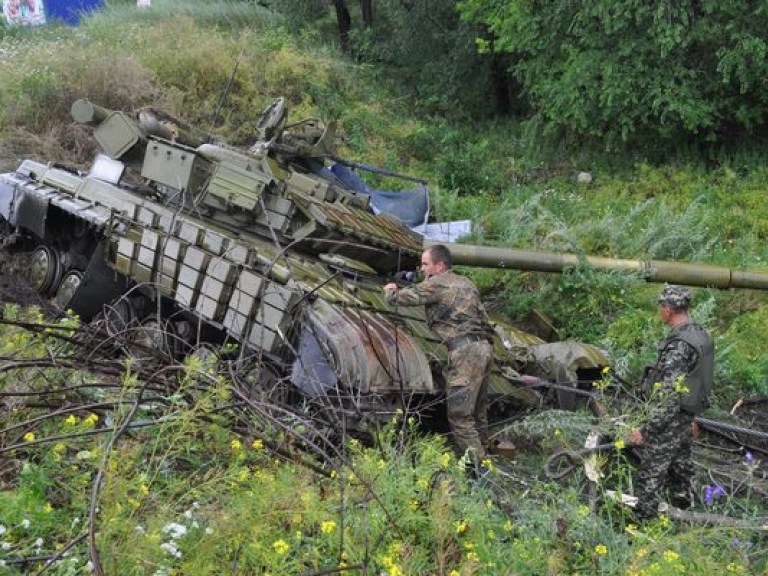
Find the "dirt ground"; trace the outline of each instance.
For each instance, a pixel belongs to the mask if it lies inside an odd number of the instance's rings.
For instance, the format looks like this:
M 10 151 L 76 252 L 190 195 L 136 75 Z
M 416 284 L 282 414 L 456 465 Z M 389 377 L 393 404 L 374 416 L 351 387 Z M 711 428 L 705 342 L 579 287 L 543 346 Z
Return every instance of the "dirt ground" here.
M 29 264 L 28 259 L 28 254 L 24 253 L 10 254 L 0 249 L 0 307 L 7 303 L 15 303 L 25 306 L 38 306 L 49 314 L 53 314 L 55 310 L 49 301 L 43 298 L 29 285 L 27 272 Z

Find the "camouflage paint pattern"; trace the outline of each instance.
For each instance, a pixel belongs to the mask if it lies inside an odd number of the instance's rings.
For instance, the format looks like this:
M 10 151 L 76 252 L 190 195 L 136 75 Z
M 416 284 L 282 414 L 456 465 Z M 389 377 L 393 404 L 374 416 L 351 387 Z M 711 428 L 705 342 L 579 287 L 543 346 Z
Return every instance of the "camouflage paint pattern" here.
M 494 333 L 476 287 L 470 280 L 447 270 L 441 274 L 430 276 L 417 285 L 403 288 L 387 293 L 386 298 L 390 304 L 405 306 L 424 305 L 428 325 L 443 341 L 449 348 L 448 364 L 445 370 L 447 416 L 457 452 L 460 456 L 469 450 L 474 458 L 481 459 L 486 456 L 487 430 L 487 392 L 493 358 L 493 351 L 490 341 Z M 453 346 L 452 342 L 465 337 L 472 339 Z
M 665 344 L 660 350 L 655 372 L 658 382 L 648 383 L 652 388 L 648 400 L 650 411 L 641 429 L 645 441 L 638 451 L 641 461 L 635 485 L 635 495 L 638 499 L 634 514 L 639 519 L 653 518 L 657 515 L 661 489 L 666 488 L 673 494 L 688 500 L 694 470 L 691 455 L 693 414 L 682 411 L 680 406 L 682 377 L 693 370 L 699 358 L 692 346 L 681 340 L 665 340 Z

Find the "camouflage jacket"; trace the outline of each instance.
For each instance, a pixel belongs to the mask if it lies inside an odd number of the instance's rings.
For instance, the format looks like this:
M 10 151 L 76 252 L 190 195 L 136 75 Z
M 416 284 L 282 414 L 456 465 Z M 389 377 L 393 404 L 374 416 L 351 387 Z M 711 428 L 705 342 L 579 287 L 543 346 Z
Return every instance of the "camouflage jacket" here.
M 666 343 L 665 347 L 660 350 L 656 366 L 659 381 L 650 383 L 651 389 L 648 394 L 649 413 L 642 427 L 643 436 L 653 436 L 665 430 L 681 411 L 680 401 L 684 388 L 683 377 L 693 370 L 698 360 L 698 355 L 695 349 L 688 343 L 680 339 L 675 339 Z
M 387 301 L 392 305 L 411 306 L 424 305 L 428 326 L 446 342 L 458 337 L 471 336 L 491 340 L 493 331 L 476 287 L 471 281 L 449 270 L 441 274 L 429 277 L 417 285 L 396 290 L 387 294 Z

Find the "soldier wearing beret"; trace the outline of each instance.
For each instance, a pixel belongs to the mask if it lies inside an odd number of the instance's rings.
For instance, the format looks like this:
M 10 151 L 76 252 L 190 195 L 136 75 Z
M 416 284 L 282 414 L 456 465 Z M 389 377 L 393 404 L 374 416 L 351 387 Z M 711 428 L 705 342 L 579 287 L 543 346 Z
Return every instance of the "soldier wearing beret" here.
M 642 425 L 630 433 L 630 441 L 639 448 L 641 463 L 635 486 L 636 505 L 635 516 L 641 520 L 657 517 L 661 489 L 667 488 L 672 495 L 671 504 L 684 508 L 691 504 L 691 487 L 694 470 L 691 456 L 694 422 L 694 416 L 706 408 L 713 381 L 714 344 L 707 331 L 701 325 L 691 322 L 688 312 L 691 300 L 690 290 L 679 286 L 665 286 L 658 299 L 660 319 L 671 328 L 668 334 L 658 345 L 658 357 L 655 365 L 649 367 L 644 383 L 649 397 L 650 411 Z

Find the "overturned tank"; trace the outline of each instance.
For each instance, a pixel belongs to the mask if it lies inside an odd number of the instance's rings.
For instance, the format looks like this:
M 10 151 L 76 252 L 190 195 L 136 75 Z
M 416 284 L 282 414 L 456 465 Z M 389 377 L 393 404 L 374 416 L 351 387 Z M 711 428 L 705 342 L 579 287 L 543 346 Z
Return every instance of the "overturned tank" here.
M 428 203 L 426 184 L 405 192 L 378 191 L 368 187 L 358 173 L 366 167 L 339 158 L 333 149 L 333 129 L 312 118 L 289 123 L 285 103 L 280 98 L 265 110 L 257 126 L 258 138 L 247 150 L 212 141 L 176 119 L 148 107 L 132 113 L 105 109 L 86 100 L 75 101 L 70 111 L 75 122 L 91 125 L 101 151 L 86 174 L 57 164 L 26 160 L 13 172 L 0 175 L 0 214 L 3 248 L 23 254 L 33 288 L 61 309 L 71 309 L 85 321 L 98 320 L 106 333 L 105 341 L 121 349 L 150 348 L 153 354 L 174 358 L 201 350 L 235 349 L 238 359 L 257 369 L 259 383 L 298 391 L 305 401 L 333 404 L 358 419 L 376 414 L 388 418 L 395 410 L 433 403 L 440 394 L 446 347 L 427 327 L 422 308 L 392 308 L 383 299 L 382 285 L 417 268 L 426 241 L 411 228 L 425 221 Z M 541 393 L 518 385 L 518 374 L 527 373 L 552 381 L 587 387 L 609 361 L 598 348 L 573 342 L 548 343 L 499 322 L 495 348 L 496 362 L 491 385 L 493 416 L 542 402 Z M 572 405 L 577 396 L 560 391 L 560 404 Z M 385 171 L 385 176 L 417 180 Z

